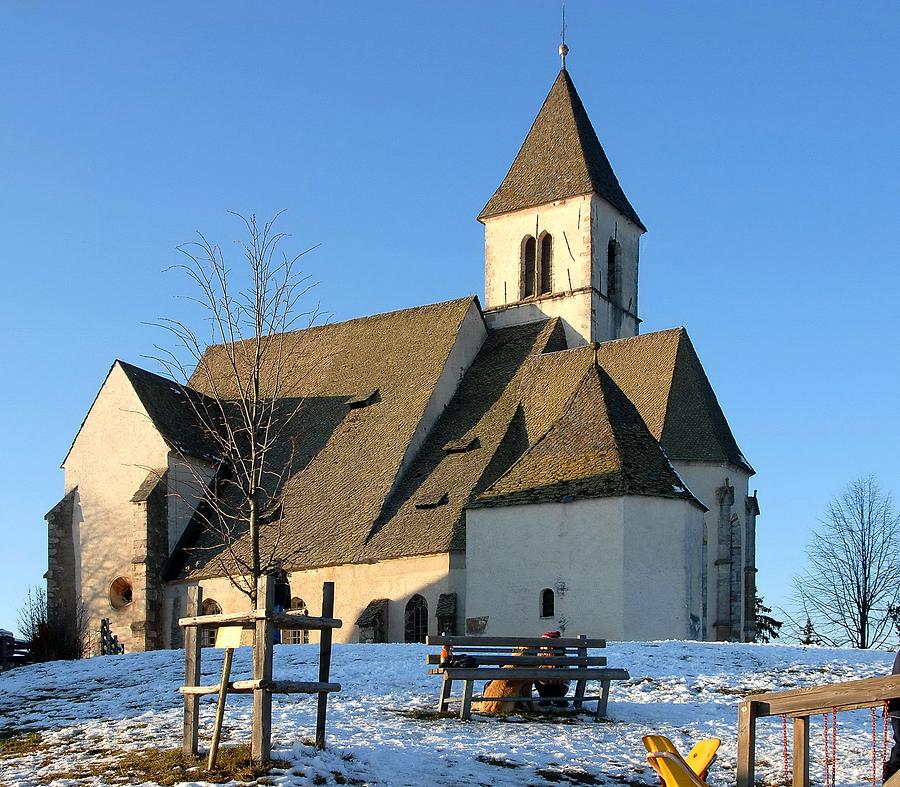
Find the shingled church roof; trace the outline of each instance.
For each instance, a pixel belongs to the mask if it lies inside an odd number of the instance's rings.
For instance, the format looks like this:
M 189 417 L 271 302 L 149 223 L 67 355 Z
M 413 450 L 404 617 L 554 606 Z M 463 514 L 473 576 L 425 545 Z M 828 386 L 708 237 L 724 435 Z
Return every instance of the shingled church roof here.
M 172 449 L 184 455 L 210 460 L 214 460 L 217 452 L 216 442 L 208 435 L 196 414 L 211 406 L 215 408 L 211 401 L 205 404 L 203 395 L 189 387 L 181 385 L 167 378 L 122 361 L 117 361 L 127 377 L 157 430 Z M 187 397 L 193 397 L 193 405 Z
M 596 193 L 642 229 L 646 229 L 622 190 L 567 71 L 562 68 L 504 180 L 478 216 L 481 221 L 493 216 L 582 194 Z
M 728 462 L 753 474 L 753 469 L 740 450 L 686 330 L 682 327 L 598 344 L 598 360 L 637 407 L 651 432 L 661 445 L 670 459 Z
M 304 399 L 294 438 L 293 459 L 278 520 L 264 530 L 264 546 L 276 537 L 291 569 L 373 561 L 465 549 L 465 511 L 467 507 L 628 494 L 681 498 L 696 502 L 667 460 L 694 459 L 731 462 L 753 472 L 739 451 L 684 329 L 679 329 L 566 350 L 563 326 L 558 319 L 491 330 L 440 416 L 420 443 L 421 420 L 448 364 L 468 311 L 478 307 L 474 297 L 295 332 L 286 338 L 290 372 L 283 395 Z M 223 552 L 212 535 L 195 526 L 183 542 L 182 575 L 209 576 L 222 572 L 215 556 Z M 203 361 L 212 373 L 224 359 L 214 346 Z M 376 389 L 379 395 L 360 406 L 349 406 Z M 239 552 L 247 547 L 246 538 L 236 544 Z
M 592 363 L 580 381 L 562 414 L 511 468 L 473 502 L 470 508 L 570 501 L 578 499 L 635 495 L 682 499 L 699 506 L 704 507 L 687 489 L 643 421 L 635 406 L 599 365 Z

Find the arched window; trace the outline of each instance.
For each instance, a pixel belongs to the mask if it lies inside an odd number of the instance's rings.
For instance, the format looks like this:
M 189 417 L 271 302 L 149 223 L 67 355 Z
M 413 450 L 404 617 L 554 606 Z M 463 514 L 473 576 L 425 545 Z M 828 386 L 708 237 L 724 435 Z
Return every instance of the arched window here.
M 543 618 L 555 616 L 555 599 L 554 590 L 546 588 L 541 591 L 540 598 L 540 616 Z
M 201 647 L 214 647 L 217 628 L 201 628 Z M 204 615 L 222 614 L 222 607 L 212 598 L 203 600 L 202 611 Z
M 618 244 L 614 239 L 610 239 L 608 245 L 607 278 L 607 296 L 611 301 L 616 296 L 618 288 Z
M 541 295 L 553 292 L 552 283 L 552 253 L 553 245 L 552 236 L 548 233 L 544 233 L 541 239 L 540 248 L 540 272 L 539 291 Z
M 285 640 L 286 644 L 309 644 L 309 630 L 292 629 L 285 631 Z M 304 615 L 309 615 L 308 610 L 304 600 L 295 596 L 291 600 L 289 609 L 293 611 L 299 611 Z
M 534 296 L 536 292 L 535 286 L 536 282 L 536 242 L 533 236 L 528 236 L 523 240 L 521 253 L 522 263 L 521 290 L 521 299 L 529 298 Z
M 405 643 L 424 643 L 428 632 L 428 614 L 427 601 L 423 596 L 416 594 L 411 597 L 405 608 Z

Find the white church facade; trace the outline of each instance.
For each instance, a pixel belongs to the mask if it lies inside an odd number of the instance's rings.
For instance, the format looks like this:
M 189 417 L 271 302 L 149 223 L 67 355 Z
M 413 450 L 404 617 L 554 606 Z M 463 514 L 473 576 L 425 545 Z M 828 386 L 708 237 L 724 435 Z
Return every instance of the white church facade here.
M 297 370 L 284 394 L 304 402 L 295 438 L 297 452 L 277 515 L 295 607 L 312 606 L 326 579 L 335 582 L 335 615 L 345 621 L 336 641 L 421 641 L 426 634 L 537 635 L 548 628 L 617 640 L 678 638 L 743 641 L 754 638 L 756 495 L 748 492 L 753 470 L 741 452 L 684 328 L 641 335 L 638 313 L 639 245 L 644 226 L 619 184 L 568 73 L 563 67 L 503 182 L 478 217 L 485 227 L 485 302 L 474 296 L 285 334 L 287 352 Z M 214 449 L 193 422 L 187 396 L 212 396 L 197 372 L 186 387 L 118 360 L 114 362 L 65 459 L 65 496 L 47 516 L 49 539 L 48 600 L 58 615 L 83 605 L 95 630 L 104 617 L 129 652 L 178 646 L 187 587 L 200 584 L 209 609 L 240 611 L 249 603 L 221 572 L 214 539 L 195 510 L 222 470 Z M 208 374 L 221 360 L 213 346 L 200 362 Z

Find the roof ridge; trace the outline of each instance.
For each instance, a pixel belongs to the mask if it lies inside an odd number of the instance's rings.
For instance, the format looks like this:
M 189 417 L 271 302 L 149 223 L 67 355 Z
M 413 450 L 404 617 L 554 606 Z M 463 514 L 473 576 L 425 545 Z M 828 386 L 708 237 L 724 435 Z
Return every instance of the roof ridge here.
M 631 489 L 629 475 L 626 471 L 626 466 L 622 460 L 623 452 L 616 426 L 609 412 L 608 396 L 613 392 L 607 389 L 607 381 L 615 386 L 624 397 L 625 395 L 599 363 L 595 348 L 594 364 L 585 376 L 592 371 L 596 371 L 601 390 L 603 407 L 606 420 L 610 427 L 610 433 L 614 448 L 619 460 L 619 464 L 623 482 L 625 494 L 631 494 Z
M 534 443 L 528 446 L 521 456 L 484 491 L 482 495 L 486 493 L 504 478 L 512 473 L 515 468 L 526 459 L 528 455 L 536 451 L 541 444 L 556 430 L 560 427 L 560 423 L 567 415 L 573 403 L 580 392 L 593 368 L 593 364 L 585 372 L 568 397 L 559 414 Z M 620 451 L 617 445 L 616 450 Z

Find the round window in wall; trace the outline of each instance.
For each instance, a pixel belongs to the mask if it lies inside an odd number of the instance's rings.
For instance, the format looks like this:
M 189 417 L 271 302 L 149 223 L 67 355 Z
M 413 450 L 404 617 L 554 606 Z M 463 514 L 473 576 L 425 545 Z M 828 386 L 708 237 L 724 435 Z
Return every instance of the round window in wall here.
M 131 579 L 124 577 L 117 577 L 111 584 L 109 592 L 109 597 L 111 606 L 116 609 L 122 609 L 130 605 L 133 599 L 133 591 Z

